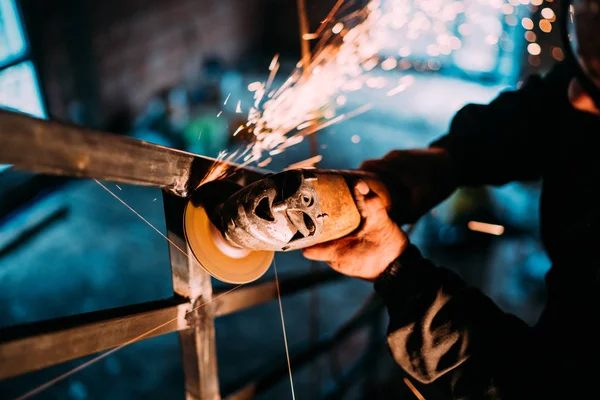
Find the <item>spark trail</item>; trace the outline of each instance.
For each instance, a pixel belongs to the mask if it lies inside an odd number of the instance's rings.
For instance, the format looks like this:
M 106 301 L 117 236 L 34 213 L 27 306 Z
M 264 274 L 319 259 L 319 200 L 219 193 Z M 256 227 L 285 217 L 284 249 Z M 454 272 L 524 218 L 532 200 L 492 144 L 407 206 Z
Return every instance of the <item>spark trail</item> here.
M 502 46 L 508 39 L 499 18 L 493 15 L 500 13 L 508 25 L 516 25 L 519 8 L 528 1 L 480 0 L 449 1 L 445 0 L 371 0 L 364 8 L 358 8 L 352 2 L 339 0 L 314 34 L 303 33 L 303 40 L 315 42 L 309 55 L 304 55 L 290 75 L 278 87 L 274 87 L 276 75 L 280 68 L 279 56 L 275 55 L 269 67 L 269 75 L 265 82 L 253 82 L 248 87 L 254 99 L 247 116 L 247 122 L 238 128 L 234 134 L 250 139 L 244 151 L 223 152 L 218 159 L 245 166 L 254 163 L 265 165 L 264 159 L 281 153 L 287 148 L 303 141 L 305 137 L 333 124 L 368 111 L 370 104 L 361 104 L 358 110 L 341 112 L 347 94 L 367 88 L 384 90 L 388 97 L 404 91 L 416 81 L 409 71 L 438 70 L 451 54 L 461 49 L 463 41 L 489 46 Z M 235 168 L 216 163 L 213 169 L 207 174 L 202 183 L 225 177 Z M 372 76 L 377 72 L 394 70 L 403 71 L 400 77 Z M 459 39 L 456 28 L 464 38 Z M 339 118 L 342 112 L 346 117 Z

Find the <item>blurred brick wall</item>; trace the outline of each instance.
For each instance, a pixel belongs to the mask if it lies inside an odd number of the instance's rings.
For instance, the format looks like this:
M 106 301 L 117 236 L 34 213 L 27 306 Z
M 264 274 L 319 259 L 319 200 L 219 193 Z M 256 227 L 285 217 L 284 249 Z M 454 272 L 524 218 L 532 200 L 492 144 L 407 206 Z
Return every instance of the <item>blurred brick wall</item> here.
M 90 125 L 103 126 L 112 115 L 120 110 L 139 111 L 153 94 L 166 87 L 181 83 L 193 84 L 200 78 L 202 61 L 209 57 L 218 56 L 231 66 L 242 58 L 256 46 L 262 36 L 262 0 L 106 0 L 98 1 L 62 0 L 21 0 L 25 16 L 51 115 L 56 118 L 69 119 L 69 107 L 73 108 L 75 99 L 84 105 L 87 115 L 86 122 Z

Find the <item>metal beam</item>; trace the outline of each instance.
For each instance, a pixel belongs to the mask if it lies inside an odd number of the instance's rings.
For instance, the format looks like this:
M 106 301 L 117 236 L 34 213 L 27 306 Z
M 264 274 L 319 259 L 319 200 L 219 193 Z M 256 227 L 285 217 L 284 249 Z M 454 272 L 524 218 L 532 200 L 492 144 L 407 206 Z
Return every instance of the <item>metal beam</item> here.
M 189 305 L 184 298 L 175 297 L 169 299 L 88 313 L 0 329 L 0 379 L 5 379 L 113 348 L 139 338 L 143 339 L 189 328 L 184 317 Z M 172 322 L 141 337 L 140 336 L 172 319 Z
M 184 297 L 193 304 L 193 311 L 186 316 L 192 328 L 179 333 L 185 381 L 186 400 L 220 400 L 219 381 L 218 377 L 214 321 L 215 315 L 215 305 L 212 301 L 212 290 L 211 277 L 191 255 L 186 242 L 183 227 L 183 217 L 187 199 L 180 198 L 163 191 L 167 233 L 170 242 L 169 247 L 174 292 L 179 296 Z
M 187 337 L 194 333 L 195 329 L 189 329 L 189 318 L 199 318 L 194 313 L 186 314 L 191 308 L 188 299 L 179 296 L 169 299 L 66 317 L 0 329 L 0 379 L 8 378 L 113 348 L 128 342 L 168 321 L 178 319 L 140 338 L 140 340 L 176 331 Z M 221 297 L 216 298 L 221 292 L 214 293 L 214 317 L 221 316 L 236 312 L 276 299 L 276 282 L 270 281 L 246 286 Z M 306 274 L 280 279 L 281 296 L 290 295 L 320 283 L 332 282 L 344 276 L 333 271 L 325 270 L 314 275 Z
M 277 299 L 277 289 L 275 281 L 269 281 L 246 286 L 236 290 L 215 300 L 215 316 L 222 316 L 243 310 L 272 300 Z M 287 277 L 280 280 L 280 288 L 282 296 L 289 295 L 316 285 L 336 281 L 345 276 L 329 269 L 313 273 L 309 273 Z M 216 296 L 222 292 L 216 292 Z
M 58 122 L 44 120 L 0 109 L 0 164 L 12 164 L 16 169 L 53 175 L 96 179 L 162 188 L 179 196 L 186 197 L 195 189 L 210 169 L 218 163 L 236 167 L 236 165 L 150 143 L 125 136 L 116 135 Z M 238 175 L 260 176 L 266 172 L 246 167 L 239 170 Z

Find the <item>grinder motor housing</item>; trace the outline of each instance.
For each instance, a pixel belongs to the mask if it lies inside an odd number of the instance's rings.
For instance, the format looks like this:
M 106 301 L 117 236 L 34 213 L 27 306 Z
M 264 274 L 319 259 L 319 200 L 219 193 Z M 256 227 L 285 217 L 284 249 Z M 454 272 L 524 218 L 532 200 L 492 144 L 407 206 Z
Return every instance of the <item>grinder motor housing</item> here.
M 354 199 L 353 188 L 358 180 L 364 180 L 375 194 L 381 197 L 388 211 L 391 205 L 390 194 L 385 185 L 373 175 L 365 172 L 310 169 L 294 169 L 267 176 L 243 188 L 227 181 L 216 181 L 203 185 L 192 197 L 186 209 L 185 228 L 188 244 L 197 260 L 215 277 L 233 283 L 242 283 L 237 279 L 224 277 L 223 270 L 239 270 L 247 257 L 255 258 L 255 263 L 262 263 L 257 269 L 253 269 L 252 280 L 258 279 L 268 268 L 274 251 L 285 251 L 296 250 L 343 237 L 356 230 L 361 225 L 361 216 Z M 205 255 L 207 246 L 223 252 L 232 260 L 213 260 L 223 265 L 218 266 L 206 260 L 213 257 Z M 199 237 L 199 233 L 206 236 L 208 231 L 212 244 L 207 237 Z M 214 225 L 207 229 L 206 223 Z M 216 276 L 214 269 L 221 271 Z

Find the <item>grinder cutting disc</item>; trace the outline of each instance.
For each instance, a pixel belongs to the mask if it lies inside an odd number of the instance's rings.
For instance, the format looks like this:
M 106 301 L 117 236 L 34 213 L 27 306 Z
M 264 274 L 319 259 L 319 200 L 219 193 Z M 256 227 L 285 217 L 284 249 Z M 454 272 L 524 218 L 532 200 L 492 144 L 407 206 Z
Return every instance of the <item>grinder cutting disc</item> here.
M 200 205 L 194 205 L 191 200 L 186 207 L 184 218 L 184 228 L 187 242 L 195 258 L 210 275 L 224 282 L 235 284 L 241 284 L 254 281 L 261 277 L 268 269 L 274 257 L 274 251 L 252 251 L 240 248 L 231 244 L 225 240 L 219 231 L 211 222 L 205 209 Z

